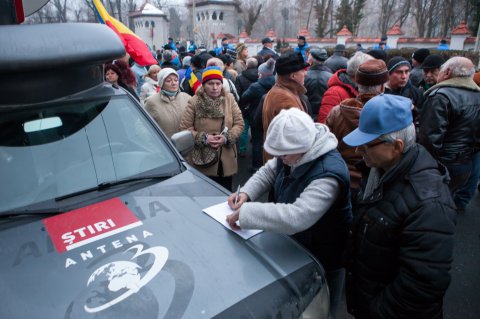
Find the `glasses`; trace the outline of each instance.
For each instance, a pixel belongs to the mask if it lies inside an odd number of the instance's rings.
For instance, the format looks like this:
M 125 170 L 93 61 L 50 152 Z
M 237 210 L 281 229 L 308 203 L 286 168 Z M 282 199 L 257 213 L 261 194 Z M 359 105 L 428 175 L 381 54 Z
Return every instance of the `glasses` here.
M 372 142 L 359 146 L 360 147 L 361 147 L 366 150 L 372 148 L 373 148 L 379 145 L 384 143 L 388 143 L 388 142 L 384 140 L 379 140 L 381 141 Z

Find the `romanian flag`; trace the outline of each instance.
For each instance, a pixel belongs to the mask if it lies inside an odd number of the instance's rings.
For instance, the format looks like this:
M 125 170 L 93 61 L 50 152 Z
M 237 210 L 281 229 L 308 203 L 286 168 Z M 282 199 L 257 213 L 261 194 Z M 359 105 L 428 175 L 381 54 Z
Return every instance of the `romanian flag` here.
M 125 47 L 126 51 L 133 59 L 137 63 L 142 66 L 153 65 L 158 63 L 151 53 L 144 41 L 135 34 L 121 22 L 110 16 L 100 1 L 101 0 L 93 0 L 94 8 L 98 17 L 99 21 L 103 24 L 105 24 L 115 32 L 119 36 Z
M 185 77 L 189 84 L 190 88 L 192 88 L 194 94 L 195 94 L 198 88 L 201 84 L 201 83 L 196 76 L 190 66 L 185 73 Z

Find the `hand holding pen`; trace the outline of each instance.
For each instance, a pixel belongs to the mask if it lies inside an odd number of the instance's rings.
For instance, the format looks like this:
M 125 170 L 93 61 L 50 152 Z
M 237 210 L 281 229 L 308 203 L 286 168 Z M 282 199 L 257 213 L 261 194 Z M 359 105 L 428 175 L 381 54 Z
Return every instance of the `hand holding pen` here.
M 240 228 L 237 222 L 239 219 L 240 209 L 243 204 L 244 203 L 248 201 L 248 195 L 245 193 L 240 193 L 240 185 L 239 185 L 236 192 L 231 194 L 228 199 L 228 204 L 231 209 L 235 211 L 234 212 L 226 217 L 226 220 L 230 227 L 235 230 L 239 230 Z

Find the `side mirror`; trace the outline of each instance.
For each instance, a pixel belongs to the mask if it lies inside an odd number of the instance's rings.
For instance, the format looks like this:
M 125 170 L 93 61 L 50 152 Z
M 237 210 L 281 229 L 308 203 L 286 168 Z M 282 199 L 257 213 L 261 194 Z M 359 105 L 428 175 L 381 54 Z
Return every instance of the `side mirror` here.
M 194 145 L 194 140 L 193 136 L 191 132 L 187 130 L 173 134 L 171 137 L 171 140 L 173 144 L 178 151 L 182 156 L 185 156 L 193 149 Z

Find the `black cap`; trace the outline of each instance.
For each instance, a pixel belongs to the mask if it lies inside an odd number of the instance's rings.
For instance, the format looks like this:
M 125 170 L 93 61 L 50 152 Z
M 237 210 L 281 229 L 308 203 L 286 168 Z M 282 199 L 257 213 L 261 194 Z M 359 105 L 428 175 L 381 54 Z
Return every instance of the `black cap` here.
M 306 41 L 306 40 L 305 36 L 300 36 L 302 35 L 298 36 L 298 39 L 301 40 Z
M 428 56 L 427 56 L 423 62 L 421 66 L 422 69 L 433 69 L 440 68 L 445 62 L 445 60 L 440 55 L 436 54 L 432 54 Z
M 412 59 L 414 59 L 420 63 L 423 63 L 425 59 L 430 53 L 429 49 L 423 48 L 416 50 L 412 55 Z
M 319 61 L 325 61 L 328 57 L 327 51 L 325 49 L 321 48 L 319 49 L 312 49 L 310 52 L 313 58 Z
M 229 39 L 227 37 L 223 37 L 221 41 L 223 41 L 221 42 L 225 41 Z
M 337 44 L 334 49 L 334 52 L 345 52 L 346 50 L 346 49 L 345 45 L 341 44 Z
M 378 49 L 374 49 L 369 51 L 366 53 L 373 57 L 377 59 L 383 60 L 385 63 L 388 57 L 386 52 L 384 50 Z
M 277 60 L 275 66 L 275 71 L 280 75 L 284 75 L 292 73 L 303 69 L 309 66 L 309 64 L 305 63 L 304 59 L 300 52 L 290 52 L 285 55 L 280 56 Z
M 262 39 L 262 44 L 269 43 L 273 43 L 274 41 L 270 38 L 268 37 L 266 37 Z

